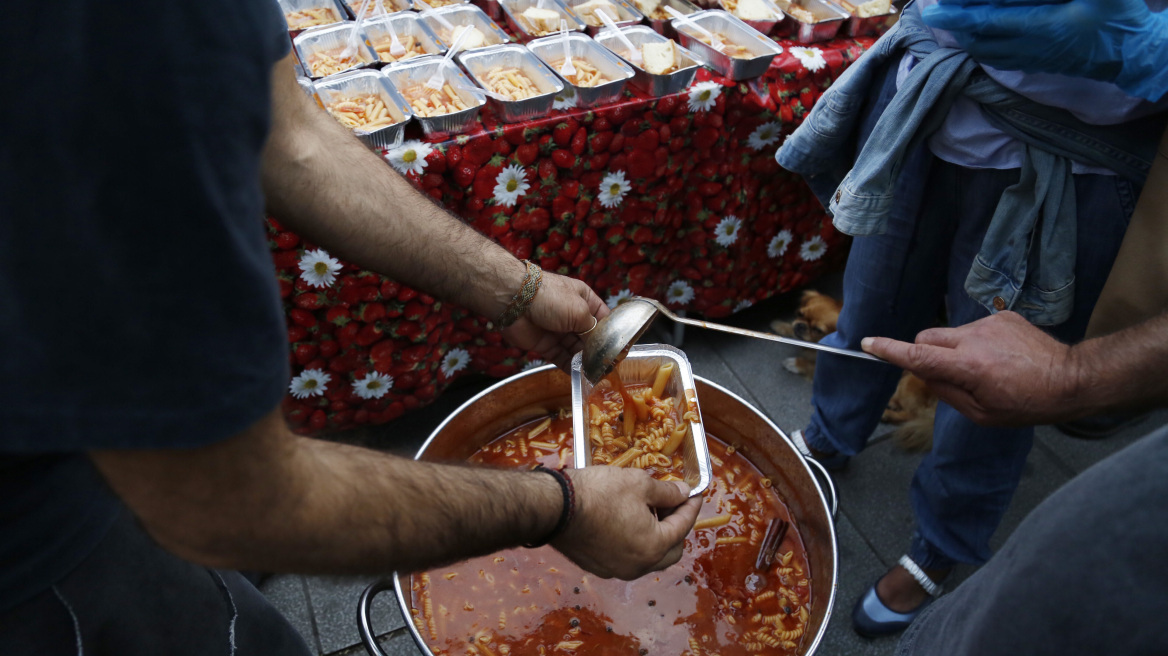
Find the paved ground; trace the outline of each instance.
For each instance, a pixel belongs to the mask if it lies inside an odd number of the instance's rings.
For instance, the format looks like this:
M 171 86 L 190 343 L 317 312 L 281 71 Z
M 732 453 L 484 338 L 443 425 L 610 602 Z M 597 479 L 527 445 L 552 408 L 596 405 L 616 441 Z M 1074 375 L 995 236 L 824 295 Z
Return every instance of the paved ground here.
M 889 427 L 882 426 L 872 438 L 870 447 L 853 460 L 846 472 L 835 476 L 842 502 L 837 526 L 841 566 L 836 609 L 820 653 L 836 655 L 891 655 L 897 642 L 892 638 L 870 641 L 859 638 L 850 630 L 850 607 L 857 596 L 905 552 L 912 520 L 906 489 L 921 456 L 903 453 L 888 438 Z M 690 329 L 683 346 L 697 373 L 747 398 L 786 431 L 802 427 L 809 416 L 811 383 L 781 369 L 781 360 L 795 353 L 792 348 Z M 263 591 L 302 633 L 310 646 L 322 655 L 363 654 L 356 627 L 357 597 L 372 578 L 276 576 L 262 586 Z M 997 548 L 1033 507 L 1080 471 L 1168 421 L 1168 411 L 1158 412 L 1137 426 L 1102 442 L 1067 438 L 1050 426 L 1040 428 L 1020 487 L 994 542 Z M 450 391 L 433 405 L 388 426 L 345 438 L 411 456 L 432 429 L 461 403 L 494 381 L 477 379 Z M 375 606 L 375 626 L 389 655 L 420 655 L 404 626 L 405 622 L 390 592 L 380 595 Z M 737 314 L 732 323 L 763 330 L 772 318 L 793 314 L 793 294 Z M 960 569 L 953 580 L 963 580 L 973 569 Z M 836 280 L 821 284 L 828 291 L 839 286 Z

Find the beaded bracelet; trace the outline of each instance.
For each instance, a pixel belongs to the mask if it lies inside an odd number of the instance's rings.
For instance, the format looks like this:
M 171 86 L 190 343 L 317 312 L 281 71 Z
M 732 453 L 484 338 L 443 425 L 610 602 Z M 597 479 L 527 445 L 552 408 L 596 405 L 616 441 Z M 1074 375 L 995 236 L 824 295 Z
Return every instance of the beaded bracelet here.
M 505 328 L 516 322 L 526 311 L 535 298 L 540 288 L 542 281 L 542 269 L 531 261 L 523 260 L 527 268 L 527 271 L 519 289 L 496 323 L 501 327 Z
M 576 511 L 574 486 L 570 478 L 561 471 L 549 468 L 538 464 L 532 471 L 546 473 L 555 478 L 561 489 L 563 497 L 563 505 L 560 516 L 552 532 L 544 539 L 535 543 L 523 544 L 527 548 L 538 548 L 546 545 L 561 534 L 567 527 L 574 517 Z

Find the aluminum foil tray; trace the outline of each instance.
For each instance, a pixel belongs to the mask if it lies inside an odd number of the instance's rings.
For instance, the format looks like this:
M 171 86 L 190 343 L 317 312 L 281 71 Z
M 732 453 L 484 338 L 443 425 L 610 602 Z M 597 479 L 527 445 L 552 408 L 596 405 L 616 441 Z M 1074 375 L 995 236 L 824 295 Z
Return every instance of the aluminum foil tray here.
M 287 15 L 295 11 L 318 8 L 326 8 L 333 9 L 338 23 L 347 19 L 349 15 L 340 0 L 277 0 L 282 13 L 287 21 Z M 307 29 L 324 26 L 314 26 L 293 28 L 289 25 L 289 34 L 294 37 Z
M 634 345 L 617 367 L 618 376 L 626 384 L 653 384 L 658 368 L 664 364 L 673 364 L 673 370 L 663 393 L 674 398 L 676 408 L 683 415 L 690 406 L 698 412 L 698 422 L 681 422 L 688 426 L 687 434 L 680 448 L 683 458 L 683 478 L 690 488 L 689 497 L 701 495 L 710 486 L 712 469 L 691 366 L 683 352 L 670 345 Z M 594 387 L 582 374 L 582 356 L 578 352 L 572 362 L 573 450 L 576 470 L 592 466 L 592 448 L 588 430 L 590 409 L 587 401 Z
M 823 0 L 800 0 L 796 4 L 811 13 L 815 17 L 815 22 L 803 22 L 793 17 L 784 9 L 786 17 L 783 24 L 779 29 L 779 33 L 801 43 L 814 43 L 830 40 L 836 37 L 845 20 L 849 19 L 850 15 L 841 8 Z
M 577 33 L 570 33 L 568 37 L 569 52 L 573 60 L 586 60 L 612 81 L 593 87 L 577 86 L 569 82 L 559 71 L 557 67 L 563 60 L 563 41 L 559 35 L 546 37 L 532 41 L 527 44 L 528 49 L 563 80 L 566 87 L 576 98 L 576 107 L 594 107 L 611 102 L 621 97 L 627 80 L 635 75 L 634 69 L 610 51 L 587 36 Z
M 533 33 L 529 28 L 527 21 L 519 16 L 527 9 L 538 4 L 538 0 L 498 0 L 507 23 L 515 33 L 519 41 L 526 42 L 546 35 Z M 566 21 L 568 30 L 584 31 L 587 27 L 572 10 L 558 0 L 544 0 L 544 8 L 560 13 L 562 19 Z
M 307 75 L 314 81 L 325 77 L 312 70 L 311 62 L 313 54 L 323 51 L 333 51 L 345 48 L 351 31 L 356 23 L 348 21 L 327 26 L 306 30 L 293 39 L 293 45 Z M 381 62 L 369 43 L 363 30 L 358 27 L 358 49 L 357 58 L 360 62 L 338 73 L 359 68 L 366 68 Z
M 856 16 L 843 0 L 830 2 L 832 6 L 841 9 L 850 16 L 846 19 L 842 30 L 848 37 L 876 36 L 896 22 L 898 18 L 898 9 L 893 5 L 888 13 L 875 16 L 865 17 Z
M 413 115 L 409 106 L 384 75 L 378 72 L 362 70 L 331 76 L 314 84 L 320 104 L 327 109 L 329 104 L 347 97 L 376 94 L 384 101 L 394 124 L 369 132 L 358 129 L 353 130 L 354 135 L 367 145 L 384 148 L 392 148 L 402 144 L 405 126 Z
M 523 45 L 509 44 L 495 47 L 463 52 L 457 55 L 458 60 L 480 87 L 487 90 L 487 97 L 500 119 L 507 123 L 519 122 L 543 117 L 550 113 L 556 95 L 564 90 L 564 85 L 557 76 Z M 485 82 L 486 73 L 495 67 L 517 68 L 529 78 L 540 91 L 539 95 L 517 101 L 505 99 L 491 92 Z
M 641 24 L 645 16 L 632 4 L 626 0 L 606 0 L 615 6 L 618 14 L 614 23 L 619 27 Z M 570 9 L 585 26 L 586 33 L 593 36 L 606 26 L 602 23 L 595 25 L 590 24 L 582 14 L 576 11 L 577 6 L 590 0 L 563 0 L 564 4 Z
M 688 17 L 699 26 L 722 37 L 734 44 L 747 48 L 751 55 L 749 58 L 731 57 L 699 40 L 697 31 L 683 22 L 675 20 L 674 25 L 682 45 L 690 49 L 709 66 L 721 74 L 734 80 L 745 80 L 759 77 L 767 71 L 774 57 L 782 52 L 782 48 L 770 38 L 729 13 L 721 10 L 705 10 Z
M 651 74 L 632 63 L 631 56 L 626 51 L 623 42 L 610 30 L 606 29 L 595 37 L 596 41 L 626 61 L 636 71 L 631 83 L 651 96 L 658 97 L 678 93 L 688 88 L 692 82 L 701 63 L 692 52 L 682 46 L 677 46 L 677 60 L 678 68 L 673 72 L 663 75 Z M 638 49 L 643 43 L 664 41 L 668 39 L 647 26 L 634 26 L 619 30 Z
M 391 37 L 389 26 L 393 27 L 400 39 L 411 36 L 418 40 L 427 55 L 442 55 L 446 49 L 429 28 L 419 17 L 417 13 L 411 12 L 399 12 L 388 16 L 369 20 L 364 23 L 363 27 L 375 52 L 380 43 L 389 44 Z
M 444 21 L 456 27 L 467 25 L 472 25 L 486 36 L 486 43 L 482 47 L 490 47 L 511 42 L 511 37 L 483 11 L 477 7 L 467 4 L 460 4 L 420 13 L 422 20 L 436 38 L 444 51 L 452 45 L 453 39 L 450 28 L 443 24 Z
M 393 13 L 411 10 L 413 6 L 412 0 L 382 0 L 383 5 L 387 13 Z M 357 15 L 363 0 L 343 0 L 350 14 L 355 20 L 359 18 Z M 369 0 L 369 4 L 366 10 L 366 19 L 378 16 L 376 12 L 376 0 Z
M 433 117 L 425 117 L 414 114 L 414 118 L 422 127 L 426 135 L 446 136 L 462 133 L 475 122 L 486 97 L 456 65 L 450 63 L 445 68 L 445 78 L 469 109 Z M 394 89 L 409 103 L 404 90 L 414 85 L 424 84 L 443 62 L 443 58 L 436 56 L 414 58 L 390 65 L 382 71 Z
M 769 35 L 775 32 L 778 27 L 785 23 L 786 17 L 783 12 L 783 8 L 787 5 L 787 1 L 774 2 L 771 0 L 760 0 L 776 17 L 772 20 L 748 20 L 740 19 L 754 29 L 765 35 Z M 717 0 L 717 7 L 733 15 L 735 14 L 726 6 L 724 0 Z
M 671 23 L 672 19 L 666 14 L 667 18 L 656 18 L 647 15 L 646 18 L 649 24 L 656 32 L 670 38 L 676 37 L 676 33 Z M 688 15 L 701 10 L 701 8 L 688 0 L 663 0 L 660 6 L 668 6 L 672 7 L 683 15 Z

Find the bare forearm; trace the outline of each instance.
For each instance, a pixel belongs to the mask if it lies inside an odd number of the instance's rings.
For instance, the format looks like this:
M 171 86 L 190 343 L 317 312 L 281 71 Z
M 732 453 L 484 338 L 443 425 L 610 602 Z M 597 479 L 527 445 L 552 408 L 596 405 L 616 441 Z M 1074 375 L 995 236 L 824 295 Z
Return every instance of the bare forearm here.
M 513 256 L 435 204 L 305 97 L 295 84 L 290 68 L 283 61 L 273 72 L 274 104 L 272 132 L 264 154 L 263 183 L 270 212 L 303 236 L 325 247 L 330 253 L 392 277 L 492 317 L 500 313 L 519 286 L 526 269 Z
M 1168 312 L 1147 321 L 1112 334 L 1083 342 L 1071 348 L 1075 385 L 1076 414 L 1080 416 L 1117 409 L 1157 406 L 1168 406 Z
M 179 456 L 166 452 L 106 453 L 93 455 L 99 467 L 161 545 L 190 560 L 214 567 L 314 573 L 379 573 L 418 569 L 537 540 L 551 533 L 562 507 L 562 495 L 556 482 L 548 475 L 414 462 L 370 450 L 293 436 L 275 415 L 262 423 L 271 434 L 242 436 Z

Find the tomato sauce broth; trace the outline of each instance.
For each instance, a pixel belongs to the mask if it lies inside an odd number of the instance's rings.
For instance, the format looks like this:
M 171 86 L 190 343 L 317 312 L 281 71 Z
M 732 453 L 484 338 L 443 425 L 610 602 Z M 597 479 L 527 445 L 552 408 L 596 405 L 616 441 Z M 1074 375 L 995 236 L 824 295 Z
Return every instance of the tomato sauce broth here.
M 551 547 L 507 550 L 410 577 L 412 620 L 435 654 L 488 656 L 572 654 L 581 656 L 615 654 L 676 656 L 680 654 L 734 656 L 796 653 L 810 609 L 810 571 L 797 527 L 793 522 L 777 552 L 775 564 L 760 577 L 753 566 L 769 519 L 791 520 L 790 513 L 760 472 L 732 447 L 707 434 L 715 481 L 705 493 L 698 527 L 721 514 L 730 514 L 730 522 L 690 532 L 679 564 L 631 582 L 601 579 L 584 572 Z M 537 420 L 494 440 L 469 459 L 473 462 L 505 467 L 556 466 L 571 461 L 571 419 L 561 415 Z M 526 436 L 544 423 L 548 424 L 532 439 Z

